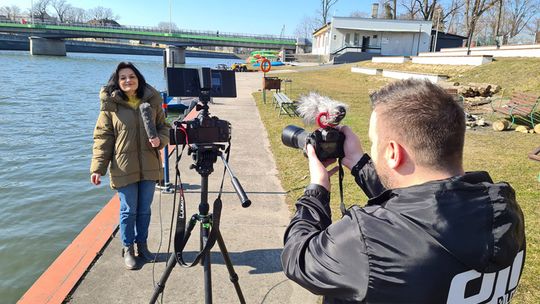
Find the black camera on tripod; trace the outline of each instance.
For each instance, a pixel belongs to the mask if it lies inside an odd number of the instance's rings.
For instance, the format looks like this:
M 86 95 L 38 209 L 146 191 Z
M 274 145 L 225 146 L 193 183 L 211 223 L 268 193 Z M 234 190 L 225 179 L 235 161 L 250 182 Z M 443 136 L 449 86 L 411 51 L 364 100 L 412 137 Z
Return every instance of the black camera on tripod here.
M 170 143 L 179 145 L 209 143 L 217 143 L 230 141 L 231 135 L 231 126 L 229 122 L 209 115 L 208 109 L 208 103 L 212 97 L 237 97 L 236 90 L 235 72 L 226 70 L 213 70 L 209 68 L 193 69 L 195 68 L 167 68 L 166 72 L 167 78 L 168 96 L 175 97 L 199 97 L 201 103 L 197 104 L 196 109 L 200 111 L 198 115 L 195 119 L 187 121 L 177 120 L 173 122 L 173 128 L 170 129 Z
M 200 143 L 209 143 L 228 142 L 231 137 L 231 126 L 228 121 L 219 119 L 216 117 L 210 117 L 212 118 L 202 120 L 198 119 L 187 121 L 180 121 L 178 120 L 173 122 L 173 128 L 170 129 L 170 143 L 174 145 L 199 144 Z
M 311 133 L 308 132 L 298 126 L 290 125 L 283 129 L 281 138 L 284 145 L 294 148 L 301 149 L 305 148 L 306 144 L 310 144 L 313 146 L 317 156 L 321 161 L 334 158 L 341 158 L 345 156 L 343 147 L 345 139 L 345 135 L 335 128 L 331 127 L 320 128 Z

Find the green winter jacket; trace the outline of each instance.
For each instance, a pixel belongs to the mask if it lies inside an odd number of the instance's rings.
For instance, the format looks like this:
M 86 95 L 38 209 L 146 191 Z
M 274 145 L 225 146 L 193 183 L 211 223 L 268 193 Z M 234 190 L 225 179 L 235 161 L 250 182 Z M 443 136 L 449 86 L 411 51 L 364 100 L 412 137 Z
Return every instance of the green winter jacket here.
M 157 150 L 151 147 L 143 123 L 139 109 L 132 109 L 115 91 L 110 95 L 102 88 L 100 92 L 101 108 L 94 131 L 93 155 L 91 165 L 90 172 L 105 175 L 110 164 L 110 184 L 112 189 L 117 189 L 126 185 L 144 180 L 159 180 L 163 178 L 161 155 L 158 151 L 169 143 L 169 126 L 166 122 L 164 113 L 161 107 L 162 99 L 158 91 L 147 85 L 140 103 L 150 103 L 160 140 L 160 145 Z

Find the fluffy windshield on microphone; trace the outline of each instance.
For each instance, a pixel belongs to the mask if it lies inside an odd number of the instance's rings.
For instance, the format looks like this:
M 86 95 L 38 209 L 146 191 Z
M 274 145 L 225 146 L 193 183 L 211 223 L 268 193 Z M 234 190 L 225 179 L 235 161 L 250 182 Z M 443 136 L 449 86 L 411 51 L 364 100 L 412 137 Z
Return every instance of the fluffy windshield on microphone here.
M 322 113 L 326 116 L 325 125 L 337 125 L 345 117 L 348 106 L 341 102 L 337 101 L 325 96 L 322 96 L 313 92 L 311 92 L 307 95 L 300 97 L 297 109 L 298 113 L 304 120 L 306 124 L 314 124 L 320 118 Z
M 154 115 L 153 116 L 153 111 L 150 104 L 145 102 L 144 102 L 140 104 L 139 109 L 142 117 L 143 123 L 145 129 L 149 139 L 153 138 L 158 137 L 156 126 L 153 119 Z

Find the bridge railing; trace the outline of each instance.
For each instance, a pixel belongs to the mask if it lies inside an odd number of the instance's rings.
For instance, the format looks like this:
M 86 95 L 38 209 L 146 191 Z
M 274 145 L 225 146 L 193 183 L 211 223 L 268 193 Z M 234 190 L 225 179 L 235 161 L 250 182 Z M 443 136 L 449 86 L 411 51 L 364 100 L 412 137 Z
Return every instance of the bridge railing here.
M 208 31 L 184 29 L 171 29 L 170 34 L 183 34 L 198 35 L 214 37 L 249 38 L 253 39 L 270 40 L 289 42 L 296 42 L 296 38 L 288 36 L 284 36 L 261 34 L 254 34 L 236 33 L 216 31 Z M 146 26 L 141 26 L 121 25 L 117 26 L 109 25 L 98 25 L 85 23 L 65 22 L 64 23 L 48 21 L 43 21 L 34 19 L 33 25 L 27 19 L 25 24 L 31 27 L 38 27 L 41 25 L 49 25 L 66 26 L 106 29 L 116 29 L 114 30 L 122 29 L 130 31 L 138 31 L 159 33 L 166 34 L 170 33 L 168 29 Z M 21 24 L 22 20 L 0 20 L 0 23 L 8 23 Z

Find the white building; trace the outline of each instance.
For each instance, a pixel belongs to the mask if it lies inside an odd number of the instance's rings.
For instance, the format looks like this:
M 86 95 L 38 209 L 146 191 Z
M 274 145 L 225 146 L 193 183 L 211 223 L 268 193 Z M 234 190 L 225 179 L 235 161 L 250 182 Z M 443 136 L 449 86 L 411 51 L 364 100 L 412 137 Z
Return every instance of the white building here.
M 369 58 L 374 55 L 391 56 L 414 56 L 421 52 L 428 52 L 430 49 L 432 21 L 406 20 L 396 20 L 369 18 L 347 17 L 333 17 L 330 23 L 315 31 L 313 35 L 313 39 L 312 54 L 321 55 L 329 60 L 347 53 L 356 53 L 356 57 L 363 58 Z

